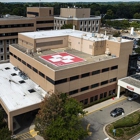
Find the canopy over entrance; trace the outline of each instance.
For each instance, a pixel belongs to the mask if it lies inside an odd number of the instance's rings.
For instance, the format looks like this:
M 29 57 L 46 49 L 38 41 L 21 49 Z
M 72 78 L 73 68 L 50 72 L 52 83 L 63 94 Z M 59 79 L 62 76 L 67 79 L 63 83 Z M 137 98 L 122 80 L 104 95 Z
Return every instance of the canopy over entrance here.
M 118 80 L 118 85 L 117 98 L 121 97 L 120 96 L 120 87 L 122 87 L 130 91 L 132 91 L 138 94 L 140 94 L 140 74 L 134 74 L 136 75 L 129 76 Z

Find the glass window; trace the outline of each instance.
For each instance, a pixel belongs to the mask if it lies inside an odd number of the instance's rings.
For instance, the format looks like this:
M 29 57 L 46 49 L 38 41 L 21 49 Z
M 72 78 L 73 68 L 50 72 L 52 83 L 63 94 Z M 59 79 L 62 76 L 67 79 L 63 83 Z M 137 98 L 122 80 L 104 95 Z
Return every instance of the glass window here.
M 78 93 L 78 89 L 75 90 L 71 91 L 70 90 L 69 95 L 72 95 Z
M 112 65 L 111 70 L 118 69 L 118 65 L 114 66 L 113 67 Z
M 97 71 L 93 71 L 92 74 L 93 75 L 101 73 L 100 72 L 100 70 L 95 70 Z
M 91 74 L 89 73 L 85 73 L 81 75 L 81 78 L 87 77 Z
M 99 86 L 99 83 L 98 83 L 91 85 L 91 88 L 95 88 Z
M 104 98 L 103 97 L 103 93 L 100 94 L 100 99 Z
M 102 69 L 102 72 L 106 72 L 109 71 L 109 68 L 106 68 Z
M 102 85 L 108 84 L 108 80 L 101 82 L 101 86 Z
M 89 89 L 89 86 L 87 86 L 82 88 L 81 87 L 81 92 Z
M 75 75 L 77 76 L 70 77 L 70 81 L 77 80 L 75 79 L 79 79 L 79 75 Z

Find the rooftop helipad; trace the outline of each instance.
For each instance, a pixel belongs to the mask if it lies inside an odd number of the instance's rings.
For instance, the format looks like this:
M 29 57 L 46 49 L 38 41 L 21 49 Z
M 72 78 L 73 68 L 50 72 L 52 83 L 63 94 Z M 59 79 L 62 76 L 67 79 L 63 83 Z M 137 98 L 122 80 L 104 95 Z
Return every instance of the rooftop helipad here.
M 62 66 L 74 63 L 82 62 L 85 60 L 81 58 L 65 52 L 63 53 L 58 53 L 47 55 L 40 56 L 40 58 L 44 59 L 43 60 L 48 62 L 56 66 Z

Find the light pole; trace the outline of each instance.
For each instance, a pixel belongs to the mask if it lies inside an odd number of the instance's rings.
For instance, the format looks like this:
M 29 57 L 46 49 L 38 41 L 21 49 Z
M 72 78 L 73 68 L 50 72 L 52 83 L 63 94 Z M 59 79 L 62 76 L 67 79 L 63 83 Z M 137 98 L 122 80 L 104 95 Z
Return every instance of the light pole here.
M 39 0 L 39 8 L 40 6 L 40 1 L 42 0 Z

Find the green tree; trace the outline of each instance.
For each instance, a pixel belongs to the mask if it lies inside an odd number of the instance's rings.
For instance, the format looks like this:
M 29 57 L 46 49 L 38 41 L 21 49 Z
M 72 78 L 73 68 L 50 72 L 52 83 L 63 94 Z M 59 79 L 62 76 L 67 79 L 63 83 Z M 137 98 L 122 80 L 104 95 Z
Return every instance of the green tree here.
M 114 14 L 112 10 L 110 9 L 108 10 L 107 11 L 105 17 L 106 19 L 110 19 L 114 18 Z
M 133 18 L 138 19 L 140 19 L 140 13 L 135 13 L 133 17 Z
M 50 97 L 44 99 L 44 100 L 42 103 L 41 108 L 38 113 L 35 120 L 35 128 L 38 132 L 39 130 L 39 134 L 44 137 L 45 140 L 81 140 L 87 136 L 88 134 L 87 130 L 86 130 L 82 127 L 82 123 L 81 121 L 82 117 L 80 117 L 85 115 L 85 113 L 83 110 L 82 106 L 79 102 L 72 98 L 68 98 L 65 94 L 57 94 L 53 93 Z M 81 114 L 81 116 L 78 115 Z
M 9 130 L 6 123 L 4 121 L 4 115 L 2 114 L 4 114 L 2 110 L 0 110 L 0 140 L 12 140 L 11 138 L 11 134 L 12 134 L 10 130 L 9 132 Z
M 136 22 L 132 22 L 131 24 L 130 22 L 130 27 L 134 27 L 135 29 L 140 28 L 140 23 Z
M 65 24 L 60 28 L 63 29 L 73 29 L 73 25 L 71 24 Z

